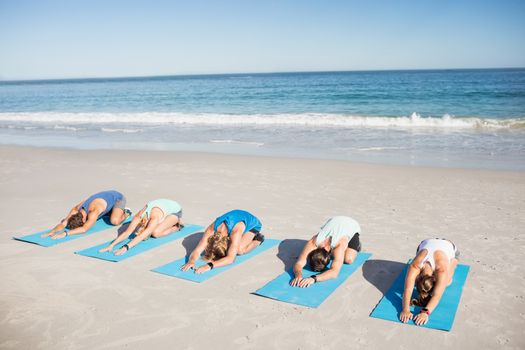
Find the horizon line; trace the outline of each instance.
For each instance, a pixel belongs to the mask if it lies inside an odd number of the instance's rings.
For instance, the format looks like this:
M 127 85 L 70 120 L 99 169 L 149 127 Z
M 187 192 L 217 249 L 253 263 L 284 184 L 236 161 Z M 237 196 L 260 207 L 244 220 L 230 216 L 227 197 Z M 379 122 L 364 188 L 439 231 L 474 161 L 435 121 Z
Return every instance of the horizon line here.
M 394 69 L 368 69 L 346 70 L 323 70 L 301 71 L 286 71 L 264 72 L 244 72 L 222 73 L 202 73 L 180 74 L 145 75 L 127 76 L 105 76 L 83 77 L 55 78 L 18 79 L 10 79 L 4 80 L 0 78 L 0 83 L 9 83 L 38 82 L 68 81 L 89 80 L 102 80 L 147 79 L 181 77 L 203 77 L 208 76 L 263 75 L 281 74 L 328 73 L 336 73 L 383 72 L 399 72 L 432 71 L 453 71 L 496 70 L 508 70 L 525 69 L 525 67 L 488 67 L 484 68 L 418 68 L 412 69 L 408 68 Z

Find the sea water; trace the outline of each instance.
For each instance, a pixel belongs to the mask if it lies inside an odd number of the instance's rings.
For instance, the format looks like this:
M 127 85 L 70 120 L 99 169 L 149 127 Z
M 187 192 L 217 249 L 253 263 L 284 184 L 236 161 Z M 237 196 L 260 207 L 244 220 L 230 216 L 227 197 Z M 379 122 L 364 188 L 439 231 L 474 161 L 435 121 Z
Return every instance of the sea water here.
M 442 70 L 245 74 L 25 81 L 0 81 L 0 144 L 87 149 L 131 149 L 195 151 L 333 159 L 430 166 L 514 170 L 525 170 L 525 69 L 489 69 L 485 70 Z

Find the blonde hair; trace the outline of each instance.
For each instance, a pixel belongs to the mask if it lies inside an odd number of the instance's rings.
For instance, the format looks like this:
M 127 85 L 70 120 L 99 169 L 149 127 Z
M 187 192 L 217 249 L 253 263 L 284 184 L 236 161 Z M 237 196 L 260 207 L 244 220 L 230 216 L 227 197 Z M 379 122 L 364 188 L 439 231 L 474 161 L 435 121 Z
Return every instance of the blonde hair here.
M 212 261 L 217 260 L 223 258 L 226 254 L 230 244 L 230 236 L 222 236 L 219 232 L 215 232 L 212 236 L 208 238 L 207 246 L 204 253 L 204 259 Z
M 147 226 L 149 222 L 149 220 L 147 217 L 143 217 L 140 222 L 138 227 L 136 229 L 135 234 L 138 235 L 139 235 L 144 231 Z
M 416 288 L 419 294 L 418 298 L 411 301 L 411 304 L 424 307 L 427 305 L 431 298 L 435 282 L 435 277 L 432 275 L 428 275 L 424 276 L 419 276 L 416 281 Z

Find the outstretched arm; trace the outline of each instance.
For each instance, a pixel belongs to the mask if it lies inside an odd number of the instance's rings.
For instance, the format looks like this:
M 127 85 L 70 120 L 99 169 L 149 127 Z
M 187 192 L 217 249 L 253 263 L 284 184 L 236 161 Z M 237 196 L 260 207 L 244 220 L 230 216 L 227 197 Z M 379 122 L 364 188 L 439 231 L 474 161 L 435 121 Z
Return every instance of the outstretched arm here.
M 338 244 L 338 245 L 333 251 L 333 260 L 330 269 L 317 275 L 314 277 L 305 278 L 300 281 L 299 286 L 300 288 L 308 287 L 313 283 L 325 281 L 336 278 L 339 274 L 341 268 L 344 262 L 344 258 L 345 252 L 348 242 L 345 240 Z
M 417 261 L 419 259 L 415 259 L 409 266 L 405 279 L 404 291 L 402 301 L 402 310 L 399 317 L 402 322 L 405 323 L 409 320 L 411 320 L 413 316 L 410 310 L 410 304 L 416 278 L 420 272 Z
M 144 231 L 138 235 L 136 235 L 128 244 L 127 242 L 127 248 L 125 244 L 123 248 L 122 247 L 115 251 L 115 255 L 121 255 L 123 254 L 144 240 L 150 237 L 153 231 L 159 223 L 159 218 L 157 217 L 151 217 Z
M 302 280 L 302 268 L 306 265 L 307 261 L 307 257 L 310 252 L 317 248 L 316 247 L 315 241 L 318 235 L 314 235 L 305 245 L 293 267 L 294 277 L 290 283 L 291 286 L 299 286 L 299 284 Z
M 244 223 L 238 223 L 232 230 L 230 234 L 230 239 L 231 241 L 226 256 L 213 262 L 213 267 L 220 267 L 228 265 L 234 262 L 239 250 L 240 243 L 245 227 Z M 203 273 L 211 269 L 211 267 L 207 265 L 203 265 L 198 267 L 194 272 L 198 274 Z
M 52 229 L 48 232 L 40 236 L 42 237 L 46 237 L 51 236 L 57 232 L 59 232 L 65 229 L 68 221 L 70 217 L 74 214 L 78 212 L 79 209 L 83 202 L 80 202 L 80 203 L 73 207 L 65 218 L 58 224 Z
M 98 251 L 101 252 L 112 251 L 115 246 L 123 241 L 129 237 L 135 230 L 140 223 L 141 219 L 142 211 L 135 215 L 126 230 L 117 236 L 117 238 L 111 242 L 108 246 Z
M 181 271 L 186 271 L 194 267 L 195 263 L 199 258 L 206 247 L 208 239 L 212 236 L 214 232 L 213 228 L 214 226 L 214 222 L 208 226 L 203 235 L 201 239 L 196 247 L 190 255 L 188 262 L 181 267 Z

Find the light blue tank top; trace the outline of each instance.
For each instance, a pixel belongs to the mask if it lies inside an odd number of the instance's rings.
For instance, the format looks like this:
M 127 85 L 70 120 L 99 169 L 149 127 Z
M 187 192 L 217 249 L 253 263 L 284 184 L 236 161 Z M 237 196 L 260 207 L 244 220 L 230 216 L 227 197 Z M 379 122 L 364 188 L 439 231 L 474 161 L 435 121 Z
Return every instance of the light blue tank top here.
M 164 214 L 163 219 L 167 216 L 176 214 L 182 210 L 181 205 L 175 201 L 168 199 L 157 199 L 147 203 L 146 209 L 142 216 L 143 218 L 146 214 L 150 219 L 151 214 L 151 210 L 156 207 L 162 210 Z
M 343 216 L 336 216 L 331 218 L 323 225 L 318 233 L 316 241 L 316 245 L 318 246 L 326 239 L 330 237 L 331 239 L 331 248 L 335 248 L 339 242 L 342 237 L 348 237 L 349 241 L 353 237 L 355 233 L 359 233 L 361 230 L 359 224 L 353 219 L 349 217 Z
M 123 199 L 123 194 L 117 191 L 110 190 L 108 191 L 103 191 L 95 194 L 91 196 L 85 200 L 81 207 L 87 214 L 89 211 L 89 205 L 96 199 L 103 199 L 107 204 L 106 209 L 97 217 L 99 218 L 105 215 L 111 211 L 117 202 Z

